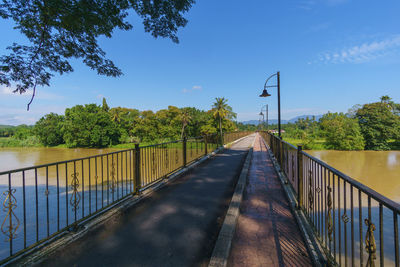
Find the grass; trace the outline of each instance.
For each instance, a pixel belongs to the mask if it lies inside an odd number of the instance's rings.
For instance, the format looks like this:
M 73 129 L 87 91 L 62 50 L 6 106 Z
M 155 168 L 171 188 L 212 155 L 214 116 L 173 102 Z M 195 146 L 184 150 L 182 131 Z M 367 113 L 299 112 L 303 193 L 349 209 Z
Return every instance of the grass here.
M 312 143 L 310 148 L 305 148 L 303 149 L 312 150 L 328 150 L 325 145 L 325 140 L 323 139 L 315 139 L 313 145 Z M 301 145 L 303 144 L 303 140 L 302 139 L 298 139 L 286 137 L 283 137 L 283 140 L 295 146 Z
M 21 140 L 11 137 L 0 137 L 0 147 L 43 147 L 43 146 L 38 139 L 34 136 L 31 136 L 26 139 L 22 140 Z
M 400 140 L 389 140 L 388 144 L 389 143 L 390 150 L 400 150 Z

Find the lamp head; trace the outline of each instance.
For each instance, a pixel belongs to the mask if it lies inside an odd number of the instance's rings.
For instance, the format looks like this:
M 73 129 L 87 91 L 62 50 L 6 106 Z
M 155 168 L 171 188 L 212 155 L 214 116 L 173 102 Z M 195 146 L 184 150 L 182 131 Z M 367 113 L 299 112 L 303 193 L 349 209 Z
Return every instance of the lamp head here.
M 261 112 L 258 114 L 261 116 L 265 115 Z
M 265 88 L 260 96 L 259 94 L 260 97 L 267 97 L 271 96 L 267 91 Z

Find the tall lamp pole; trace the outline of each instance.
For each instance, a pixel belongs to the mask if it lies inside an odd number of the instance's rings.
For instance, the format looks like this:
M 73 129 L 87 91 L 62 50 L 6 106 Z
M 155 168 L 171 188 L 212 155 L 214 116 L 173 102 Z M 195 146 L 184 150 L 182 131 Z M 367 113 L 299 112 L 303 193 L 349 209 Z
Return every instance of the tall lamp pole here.
M 267 78 L 266 82 L 265 82 L 263 91 L 260 97 L 267 97 L 272 96 L 267 92 L 267 88 L 269 88 L 276 87 L 278 92 L 278 135 L 280 139 L 282 139 L 281 134 L 281 116 L 280 97 L 280 73 L 278 70 L 278 72 L 274 74 Z M 275 76 L 277 77 L 277 84 L 275 85 L 267 85 L 268 81 Z
M 260 123 L 258 124 L 262 126 L 260 127 L 259 125 L 259 128 L 261 128 L 263 131 L 264 125 L 264 115 L 262 111 L 262 108 L 261 111 L 259 114 L 261 117 L 262 115 L 262 121 L 260 116 L 260 121 L 262 122 L 258 122 Z
M 265 127 L 266 125 L 266 130 L 268 130 L 268 104 L 267 104 L 263 106 L 262 105 L 261 112 L 264 110 L 265 107 L 265 117 L 264 124 L 266 124 Z

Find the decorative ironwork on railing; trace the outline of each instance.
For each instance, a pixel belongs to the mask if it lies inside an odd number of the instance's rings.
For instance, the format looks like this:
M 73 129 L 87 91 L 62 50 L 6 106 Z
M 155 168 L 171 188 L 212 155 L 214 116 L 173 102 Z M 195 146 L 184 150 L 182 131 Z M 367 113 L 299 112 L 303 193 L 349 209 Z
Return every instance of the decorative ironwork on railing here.
M 1 231 L 6 236 L 6 242 L 0 242 L 0 265 L 1 265 L 42 243 L 66 231 L 76 229 L 79 224 L 93 216 L 105 211 L 122 201 L 133 195 L 138 194 L 143 190 L 220 147 L 221 138 L 217 135 L 210 135 L 140 147 L 138 143 L 135 148 L 98 155 L 8 171 L 0 172 L 0 189 L 3 193 L 3 207 Z M 251 132 L 224 133 L 225 144 L 250 134 Z
M 295 177 L 288 180 L 297 195 L 298 207 L 302 209 L 320 242 L 331 265 L 350 266 L 400 266 L 399 245 L 399 229 L 400 205 L 328 165 L 324 162 L 301 150 L 301 146 L 296 147 L 267 132 L 260 133 L 273 153 L 286 177 Z M 294 163 L 296 172 L 294 172 L 289 168 Z

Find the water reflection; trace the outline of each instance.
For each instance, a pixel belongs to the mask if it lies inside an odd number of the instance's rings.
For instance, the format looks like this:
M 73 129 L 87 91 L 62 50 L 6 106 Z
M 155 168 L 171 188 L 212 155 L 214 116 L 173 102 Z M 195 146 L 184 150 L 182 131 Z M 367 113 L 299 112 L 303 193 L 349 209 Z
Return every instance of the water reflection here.
M 0 148 L 0 172 L 5 171 L 38 165 L 46 164 L 59 161 L 63 161 L 78 158 L 86 157 L 110 152 L 119 150 L 121 149 L 87 149 L 81 148 L 77 149 L 55 148 Z
M 308 151 L 306 152 L 320 159 L 335 168 L 378 192 L 383 195 L 397 202 L 400 202 L 400 151 Z

